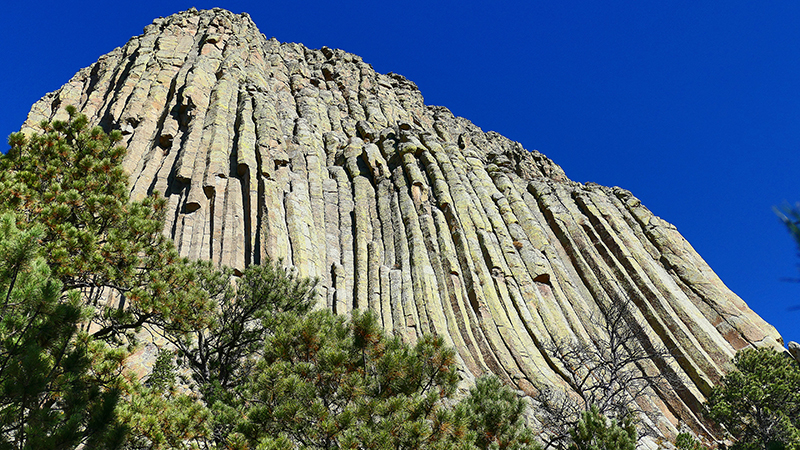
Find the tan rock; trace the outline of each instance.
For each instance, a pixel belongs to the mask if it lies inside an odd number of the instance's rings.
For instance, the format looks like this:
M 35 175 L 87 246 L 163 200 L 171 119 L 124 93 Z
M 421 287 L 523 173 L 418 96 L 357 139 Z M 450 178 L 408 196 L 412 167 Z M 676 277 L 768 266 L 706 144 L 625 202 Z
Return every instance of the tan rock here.
M 590 319 L 613 302 L 629 303 L 645 348 L 668 347 L 675 358 L 641 365 L 644 371 L 664 370 L 676 376 L 672 386 L 643 401 L 642 407 L 662 412 L 657 427 L 669 438 L 683 422 L 701 434 L 711 434 L 697 410 L 711 386 L 729 370 L 728 362 L 736 351 L 749 345 L 781 345 L 781 336 L 726 287 L 675 228 L 654 215 L 626 190 L 571 182 L 555 162 L 493 132 L 486 133 L 443 107 L 426 106 L 416 85 L 398 74 L 377 74 L 357 56 L 328 48 L 317 50 L 266 39 L 247 16 L 218 10 L 182 13 L 162 19 L 124 46 L 109 53 L 33 106 L 23 130 L 29 133 L 40 120 L 65 117 L 59 105 L 74 104 L 94 122 L 121 130 L 129 150 L 123 165 L 130 175 L 132 198 L 140 199 L 156 190 L 166 196 L 165 233 L 174 239 L 181 255 L 242 269 L 270 257 L 320 280 L 320 306 L 348 315 L 354 307 L 375 309 L 387 330 L 412 342 L 425 332 L 441 333 L 457 351 L 464 382 L 490 371 L 529 395 L 544 383 L 567 389 L 559 363 L 548 356 L 544 347 L 555 339 L 569 339 L 591 345 L 602 332 Z

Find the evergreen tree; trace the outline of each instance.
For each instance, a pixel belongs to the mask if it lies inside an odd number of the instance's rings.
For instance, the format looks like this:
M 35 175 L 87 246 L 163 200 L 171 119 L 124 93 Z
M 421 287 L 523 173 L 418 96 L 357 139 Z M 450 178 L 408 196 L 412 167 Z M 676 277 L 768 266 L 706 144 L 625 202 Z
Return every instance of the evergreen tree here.
M 795 361 L 771 348 L 759 348 L 739 351 L 734 360 L 735 370 L 724 377 L 711 393 L 705 406 L 707 416 L 722 426 L 737 441 L 732 449 L 742 450 L 800 449 L 800 369 Z
M 311 295 L 315 285 L 314 281 L 298 277 L 294 272 L 285 268 L 279 263 L 266 261 L 262 264 L 249 266 L 240 277 L 231 281 L 231 270 L 211 271 L 200 273 L 200 286 L 217 304 L 215 311 L 209 319 L 209 326 L 201 328 L 193 327 L 180 328 L 169 326 L 165 328 L 165 336 L 178 348 L 180 357 L 191 371 L 195 382 L 203 389 L 214 386 L 223 390 L 240 385 L 248 378 L 253 363 L 262 350 L 264 341 L 273 331 L 283 312 L 302 315 L 308 312 L 313 304 Z
M 202 444 L 212 445 L 212 426 L 214 422 L 211 411 L 201 402 L 196 394 L 178 389 L 174 352 L 167 350 L 160 350 L 151 374 L 142 382 L 134 382 L 130 384 L 126 400 L 119 407 L 119 421 L 128 425 L 129 431 L 124 447 L 125 450 L 156 450 L 193 449 Z
M 243 408 L 240 392 L 250 380 L 253 367 L 262 353 L 264 342 L 282 323 L 284 315 L 297 316 L 306 314 L 313 305 L 312 295 L 315 284 L 313 280 L 298 277 L 295 272 L 285 268 L 278 262 L 266 261 L 262 264 L 248 267 L 239 279 L 231 280 L 231 270 L 206 270 L 199 275 L 200 286 L 218 305 L 208 319 L 209 326 L 200 328 L 183 324 L 179 327 L 170 325 L 163 329 L 165 337 L 177 348 L 177 354 L 182 366 L 188 370 L 204 404 L 214 412 L 213 429 L 215 442 L 225 442 Z
M 69 121 L 41 122 L 41 133 L 28 136 L 18 132 L 9 137 L 10 150 L 0 160 L 0 211 L 13 211 L 17 217 L 17 226 L 24 228 L 36 223 L 42 226 L 42 253 L 54 277 L 62 283 L 62 291 L 80 291 L 82 303 L 93 308 L 94 315 L 84 323 L 87 328 L 93 323 L 92 335 L 106 339 L 118 338 L 146 324 L 182 323 L 189 322 L 202 326 L 211 306 L 206 295 L 198 288 L 196 264 L 178 257 L 170 240 L 161 233 L 164 200 L 155 194 L 139 202 L 131 202 L 128 193 L 127 178 L 121 165 L 126 150 L 116 145 L 122 137 L 118 131 L 107 135 L 99 127 L 89 128 L 87 118 L 68 106 Z
M 541 448 L 534 440 L 533 432 L 525 426 L 524 414 L 527 407 L 526 403 L 513 391 L 494 376 L 486 376 L 477 379 L 474 387 L 470 390 L 470 394 L 462 402 L 469 414 L 468 429 L 476 432 L 475 443 L 480 450 L 500 449 L 517 450 L 531 450 Z
M 51 276 L 50 269 L 41 256 L 42 227 L 36 226 L 24 231 L 18 230 L 14 215 L 6 214 L 0 217 L 0 278 L 0 449 L 68 449 L 82 445 L 88 448 L 118 448 L 126 430 L 114 417 L 122 385 L 120 377 L 124 352 L 111 349 L 78 329 L 78 324 L 88 317 L 76 293 L 62 294 L 62 284 Z
M 677 436 L 674 444 L 677 450 L 711 450 L 691 434 L 687 432 L 680 432 Z
M 583 413 L 581 419 L 571 431 L 572 443 L 569 450 L 635 450 L 637 439 L 636 428 L 629 416 L 619 425 L 614 419 L 609 423 L 608 419 L 602 415 L 597 407 L 593 405 L 589 410 Z
M 128 380 L 123 374 L 124 347 L 111 349 L 143 325 L 181 329 L 204 326 L 213 308 L 200 283 L 202 274 L 213 272 L 208 263 L 196 263 L 180 258 L 161 232 L 163 200 L 154 195 L 141 202 L 131 202 L 121 164 L 125 151 L 116 145 L 120 134 L 105 135 L 99 127 L 89 129 L 86 118 L 68 107 L 69 121 L 42 122 L 42 133 L 26 136 L 18 132 L 9 138 L 10 150 L 0 158 L 0 212 L 14 212 L 3 217 L 4 230 L 0 282 L 5 289 L 0 314 L 0 448 L 115 448 L 123 443 L 127 426 L 142 432 L 155 419 L 169 442 L 186 441 L 178 412 L 200 403 L 186 396 L 175 396 Z M 124 426 L 114 418 L 124 412 Z M 156 435 L 147 448 L 160 442 Z
M 266 342 L 264 353 L 253 374 L 253 381 L 244 392 L 248 407 L 245 420 L 238 429 L 244 439 L 252 445 L 276 446 L 278 442 L 291 443 L 294 448 L 320 449 L 343 448 L 369 448 L 378 449 L 401 448 L 469 448 L 470 440 L 458 438 L 467 435 L 463 413 L 459 424 L 454 422 L 455 417 L 441 401 L 454 393 L 458 379 L 453 351 L 445 347 L 441 337 L 423 336 L 415 346 L 404 344 L 398 337 L 387 337 L 382 331 L 374 314 L 355 311 L 350 321 L 322 309 L 301 317 L 285 316 L 286 322 Z

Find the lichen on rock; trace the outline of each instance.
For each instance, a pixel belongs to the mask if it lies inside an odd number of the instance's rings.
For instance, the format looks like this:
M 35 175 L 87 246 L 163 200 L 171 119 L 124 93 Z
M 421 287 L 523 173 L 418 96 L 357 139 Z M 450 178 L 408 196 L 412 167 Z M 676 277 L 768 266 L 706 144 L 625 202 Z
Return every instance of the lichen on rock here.
M 241 270 L 268 257 L 296 267 L 300 274 L 321 279 L 320 305 L 345 315 L 355 308 L 374 308 L 386 329 L 412 341 L 425 332 L 441 333 L 457 351 L 465 381 L 489 371 L 531 396 L 540 385 L 566 386 L 558 365 L 544 350 L 551 341 L 569 339 L 591 345 L 599 330 L 586 318 L 597 317 L 604 304 L 627 302 L 648 344 L 671 348 L 675 360 L 655 362 L 658 367 L 668 364 L 677 375 L 670 389 L 643 400 L 666 419 L 656 424 L 664 435 L 674 434 L 680 422 L 701 433 L 710 433 L 697 410 L 710 386 L 721 378 L 736 351 L 749 345 L 779 345 L 781 336 L 726 287 L 675 228 L 654 215 L 627 190 L 571 182 L 560 167 L 545 156 L 493 132 L 486 132 L 442 107 L 427 106 L 414 83 L 397 74 L 379 74 L 357 56 L 329 48 L 315 49 L 265 38 L 248 16 L 217 10 L 192 10 L 154 21 L 143 33 L 76 74 L 67 84 L 34 104 L 23 129 L 63 116 L 62 105 L 73 104 L 94 123 L 122 130 L 128 150 L 124 165 L 129 174 L 134 200 L 158 190 L 168 201 L 165 232 L 174 239 L 180 254 Z

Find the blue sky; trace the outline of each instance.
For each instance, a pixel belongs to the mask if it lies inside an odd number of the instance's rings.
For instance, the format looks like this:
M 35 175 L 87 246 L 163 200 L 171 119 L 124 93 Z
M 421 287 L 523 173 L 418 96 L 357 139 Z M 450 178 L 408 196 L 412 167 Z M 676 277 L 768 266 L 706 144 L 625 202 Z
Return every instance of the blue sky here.
M 795 0 L 753 1 L 557 1 L 415 1 L 396 2 L 358 1 L 263 1 L 191 2 L 142 0 L 135 2 L 46 1 L 5 4 L 0 35 L 0 87 L 3 106 L 0 116 L 0 135 L 16 132 L 34 101 L 65 83 L 78 70 L 139 33 L 152 19 L 190 8 L 218 7 L 249 14 L 266 36 L 316 47 L 338 47 L 361 56 L 379 72 L 397 72 L 417 83 L 428 104 L 443 105 L 486 130 L 493 130 L 551 157 L 574 180 L 628 188 L 656 214 L 675 225 L 731 289 L 790 340 L 800 341 L 800 284 L 780 280 L 800 276 L 798 250 L 772 211 L 773 205 L 800 201 L 800 3 Z

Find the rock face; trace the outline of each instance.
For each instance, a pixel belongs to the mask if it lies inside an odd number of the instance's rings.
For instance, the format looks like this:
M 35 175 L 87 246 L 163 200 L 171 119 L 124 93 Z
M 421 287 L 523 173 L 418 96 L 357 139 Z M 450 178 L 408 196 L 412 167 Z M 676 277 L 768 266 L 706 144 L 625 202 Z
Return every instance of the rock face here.
M 790 341 L 787 346 L 789 354 L 793 358 L 799 363 L 800 363 L 800 346 L 797 342 L 791 341 Z
M 543 383 L 568 388 L 559 373 L 563 369 L 542 350 L 553 340 L 567 338 L 590 344 L 600 332 L 591 320 L 605 304 L 628 301 L 641 332 L 642 346 L 670 348 L 675 359 L 654 361 L 642 371 L 662 370 L 676 375 L 670 390 L 661 390 L 643 406 L 662 412 L 661 430 L 669 436 L 681 422 L 702 433 L 706 430 L 697 412 L 706 392 L 724 374 L 735 351 L 750 345 L 779 345 L 780 335 L 728 289 L 673 226 L 655 216 L 626 190 L 570 181 L 560 167 L 545 156 L 451 114 L 446 108 L 426 106 L 414 83 L 397 74 L 379 74 L 357 56 L 329 48 L 316 50 L 266 39 L 246 14 L 192 10 L 155 21 L 136 37 L 77 74 L 58 91 L 48 94 L 33 106 L 24 130 L 45 119 L 64 118 L 63 105 L 75 105 L 95 123 L 122 130 L 129 151 L 125 163 L 134 200 L 158 190 L 169 200 L 165 230 L 183 255 L 241 269 L 271 257 L 297 267 L 300 274 L 321 279 L 319 305 L 345 315 L 354 308 L 371 308 L 379 314 L 386 329 L 412 340 L 426 332 L 441 333 L 457 349 L 465 380 L 492 371 L 530 395 Z

